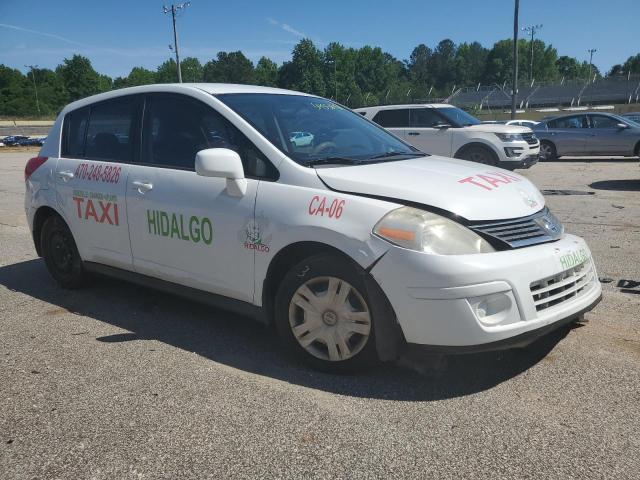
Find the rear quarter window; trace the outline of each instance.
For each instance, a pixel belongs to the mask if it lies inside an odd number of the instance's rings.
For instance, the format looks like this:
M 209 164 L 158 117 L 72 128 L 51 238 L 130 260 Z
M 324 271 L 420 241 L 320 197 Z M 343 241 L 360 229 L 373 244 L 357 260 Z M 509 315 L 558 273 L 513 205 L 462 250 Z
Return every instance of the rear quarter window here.
M 65 157 L 83 157 L 85 145 L 86 131 L 89 115 L 89 107 L 67 113 L 64 118 L 63 125 L 62 156 Z
M 385 128 L 405 128 L 409 127 L 409 109 L 392 109 L 390 110 L 384 110 L 380 111 L 373 117 L 373 121 Z

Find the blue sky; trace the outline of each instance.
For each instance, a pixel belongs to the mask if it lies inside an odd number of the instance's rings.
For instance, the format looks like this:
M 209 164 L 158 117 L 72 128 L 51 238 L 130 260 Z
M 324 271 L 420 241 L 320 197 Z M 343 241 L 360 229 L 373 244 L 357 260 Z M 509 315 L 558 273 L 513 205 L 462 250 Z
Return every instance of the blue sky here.
M 310 2 L 278 0 L 248 1 L 192 0 L 191 5 L 178 19 L 181 56 L 197 56 L 203 63 L 220 51 L 242 50 L 254 62 L 264 55 L 279 63 L 289 58 L 291 50 L 300 38 L 309 37 L 321 48 L 330 41 L 337 41 L 347 46 L 359 47 L 367 44 L 381 47 L 401 59 L 407 59 L 415 45 L 424 43 L 432 47 L 443 38 L 450 38 L 457 43 L 476 40 L 489 47 L 497 40 L 510 37 L 512 33 L 513 0 L 326 0 Z M 66 57 L 79 53 L 90 58 L 96 70 L 111 76 L 126 75 L 134 65 L 153 69 L 171 55 L 168 45 L 172 40 L 170 15 L 162 15 L 163 2 L 154 0 L 57 0 L 0 0 L 0 63 L 25 71 L 24 64 L 35 64 L 52 69 Z M 640 0 L 520 0 L 520 25 L 543 24 L 539 37 L 556 47 L 560 53 L 588 60 L 587 48 L 598 48 L 593 61 L 603 72 L 640 50 L 638 20 L 640 16 Z

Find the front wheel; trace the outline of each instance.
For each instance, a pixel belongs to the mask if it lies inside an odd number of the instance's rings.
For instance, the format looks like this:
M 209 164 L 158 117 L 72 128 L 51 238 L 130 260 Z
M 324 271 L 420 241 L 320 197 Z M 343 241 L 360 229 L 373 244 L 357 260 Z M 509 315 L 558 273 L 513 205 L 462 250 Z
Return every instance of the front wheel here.
M 478 146 L 475 146 L 464 149 L 457 157 L 457 158 L 478 163 L 494 166 L 496 165 L 498 160 L 493 152 L 484 147 Z
M 72 234 L 66 223 L 57 215 L 53 215 L 46 220 L 42 228 L 41 235 L 41 250 L 48 270 L 52 277 L 64 288 L 73 289 L 81 287 L 84 283 L 85 279 L 85 274 L 82 261 Z
M 369 367 L 378 362 L 373 326 L 374 318 L 373 306 L 368 300 L 363 274 L 357 270 L 357 266 L 335 255 L 321 254 L 307 258 L 295 266 L 286 274 L 277 293 L 275 307 L 275 321 L 278 334 L 287 346 L 302 359 L 314 367 L 324 371 L 345 372 Z
M 542 160 L 549 161 L 553 161 L 557 159 L 557 152 L 555 146 L 550 142 L 546 141 L 542 141 L 540 145 L 540 155 Z

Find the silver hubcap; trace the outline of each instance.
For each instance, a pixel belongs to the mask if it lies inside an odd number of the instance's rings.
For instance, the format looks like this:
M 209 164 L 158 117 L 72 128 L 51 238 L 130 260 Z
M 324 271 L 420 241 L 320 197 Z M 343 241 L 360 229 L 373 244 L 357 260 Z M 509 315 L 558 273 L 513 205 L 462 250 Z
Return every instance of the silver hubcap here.
M 551 153 L 551 147 L 547 144 L 542 144 L 541 147 L 541 149 L 543 156 L 548 159 Z
M 289 323 L 295 338 L 306 351 L 315 357 L 323 360 L 336 361 L 346 360 L 354 356 L 365 347 L 371 331 L 371 317 L 368 307 L 361 294 L 349 283 L 335 277 L 317 277 L 306 282 L 297 289 L 291 300 L 289 308 Z

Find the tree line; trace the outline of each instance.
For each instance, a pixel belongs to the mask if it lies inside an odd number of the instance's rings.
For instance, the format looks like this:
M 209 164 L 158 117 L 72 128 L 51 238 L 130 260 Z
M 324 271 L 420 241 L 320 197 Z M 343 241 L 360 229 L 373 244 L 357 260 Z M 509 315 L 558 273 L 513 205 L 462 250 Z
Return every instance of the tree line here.
M 264 56 L 254 65 L 241 51 L 219 52 L 215 58 L 203 64 L 197 58 L 187 57 L 181 61 L 182 77 L 184 82 L 222 82 L 276 86 L 332 98 L 351 107 L 384 103 L 405 103 L 411 100 L 448 97 L 456 88 L 479 85 L 502 85 L 511 81 L 512 39 L 500 40 L 489 49 L 476 42 L 456 44 L 450 39 L 441 40 L 434 48 L 421 44 L 414 48 L 407 60 L 401 60 L 377 47 L 350 48 L 333 41 L 321 50 L 309 39 L 303 39 L 293 48 L 291 60 L 279 65 Z M 120 88 L 155 83 L 174 83 L 177 77 L 176 62 L 172 59 L 165 61 L 155 71 L 135 66 L 126 77 L 111 78 L 94 70 L 89 59 L 80 55 L 73 55 L 54 69 L 33 69 L 26 74 L 0 64 L 0 116 L 53 116 L 69 102 L 94 94 Z M 528 83 L 531 77 L 538 81 L 586 81 L 591 70 L 588 62 L 567 56 L 559 56 L 556 49 L 540 40 L 529 41 L 523 39 L 518 41 L 520 78 L 522 83 Z M 640 73 L 640 53 L 611 69 L 608 75 Z M 529 71 L 532 46 L 534 58 L 533 72 Z M 591 73 L 601 75 L 595 65 Z

